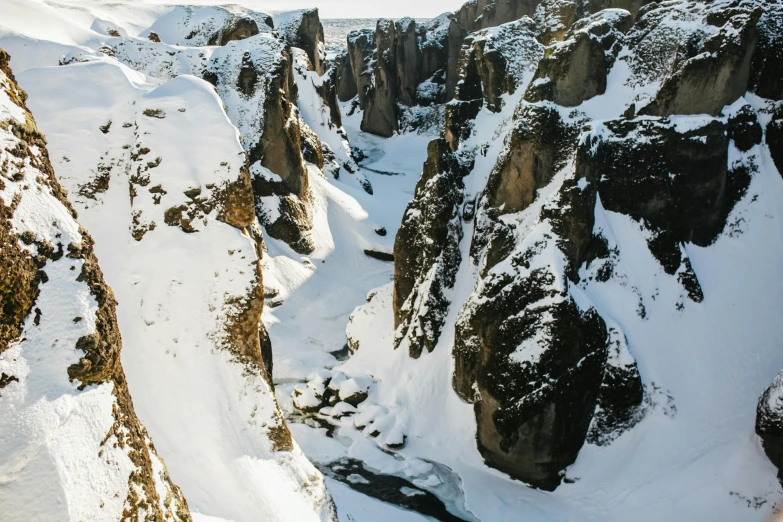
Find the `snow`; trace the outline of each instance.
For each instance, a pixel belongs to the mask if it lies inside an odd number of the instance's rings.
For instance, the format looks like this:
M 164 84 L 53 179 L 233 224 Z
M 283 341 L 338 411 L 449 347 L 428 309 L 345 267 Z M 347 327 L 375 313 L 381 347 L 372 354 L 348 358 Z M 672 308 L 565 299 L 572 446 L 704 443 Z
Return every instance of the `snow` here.
M 114 410 L 117 406 L 112 383 L 106 382 L 81 391 L 68 378 L 68 366 L 78 363 L 83 353 L 74 348 L 81 337 L 94 333 L 98 305 L 87 283 L 77 280 L 85 261 L 64 256 L 57 260 L 48 260 L 43 268 L 48 280 L 38 286 L 40 292 L 35 303 L 39 319 L 32 314 L 26 318 L 20 338 L 0 355 L 0 374 L 17 378 L 6 385 L 0 395 L 0 503 L 3 507 L 3 518 L 10 521 L 120 518 L 128 495 L 129 477 L 137 468 L 129 456 L 130 448 L 116 445 L 116 437 L 106 438 L 115 422 Z M 28 113 L 14 105 L 8 94 L 9 79 L 0 71 L 0 113 L 12 126 L 6 129 L 0 128 L 0 162 L 10 169 L 3 178 L 2 200 L 8 205 L 17 197 L 20 203 L 12 213 L 11 223 L 15 233 L 32 232 L 37 239 L 66 245 L 82 243 L 82 236 L 73 217 L 42 180 L 46 177 L 28 158 L 19 161 L 8 153 L 19 141 L 12 133 L 14 122 L 24 122 Z
M 305 262 L 284 243 L 269 238 L 262 260 L 265 288 L 277 290 L 280 305 L 263 313 L 273 343 L 277 399 L 307 457 L 321 466 L 347 456 L 439 495 L 453 512 L 467 520 L 713 521 L 757 520 L 783 498 L 775 473 L 752 430 L 757 399 L 783 366 L 778 312 L 783 308 L 783 286 L 776 261 L 783 258 L 783 184 L 765 146 L 750 151 L 760 168 L 729 221 L 744 220 L 739 236 L 724 234 L 710 247 L 683 246 L 705 292 L 705 301 L 674 309 L 684 292 L 676 279 L 665 274 L 646 246 L 648 232 L 630 218 L 595 207 L 596 226 L 619 253 L 618 276 L 607 283 L 591 282 L 568 289 L 580 306 L 594 305 L 607 321 L 614 347 L 609 363 L 624 367 L 636 359 L 653 405 L 645 420 L 607 446 L 586 445 L 566 475 L 576 480 L 551 493 L 534 490 L 485 465 L 476 447 L 474 411 L 452 391 L 454 325 L 480 278 L 468 255 L 474 224 L 465 222 L 462 257 L 443 333 L 434 351 L 412 361 L 404 347 L 395 351 L 391 298 L 393 265 L 364 256 L 363 249 L 389 251 L 425 159 L 428 136 L 404 133 L 387 140 L 361 133 L 359 112 L 343 119 L 346 135 L 369 155 L 354 176 L 342 170 L 337 180 L 309 166 L 316 249 Z M 136 406 L 175 482 L 182 486 L 197 520 L 307 520 L 316 518 L 302 485 L 315 470 L 297 449 L 279 458 L 271 456 L 261 426 L 277 410 L 266 382 L 243 371 L 214 341 L 227 295 L 241 295 L 252 283 L 250 266 L 256 259 L 248 237 L 208 215 L 193 235 L 163 224 L 162 211 L 145 193 L 134 202 L 157 227 L 137 243 L 128 235 L 131 212 L 123 169 L 113 169 L 111 187 L 95 200 L 74 195 L 98 163 L 134 139 L 120 124 L 139 121 L 141 138 L 163 162 L 152 172 L 178 204 L 189 187 L 231 178 L 243 160 L 236 127 L 248 144 L 256 140 L 257 98 L 248 103 L 222 89 L 219 100 L 208 85 L 190 76 L 168 81 L 174 73 L 196 73 L 202 57 L 216 65 L 275 44 L 265 35 L 218 49 L 185 49 L 133 40 L 172 8 L 143 6 L 132 18 L 127 7 L 103 4 L 65 11 L 56 4 L 7 0 L 0 23 L 0 46 L 10 47 L 33 108 L 47 137 L 58 175 L 75 200 L 84 224 L 96 238 L 99 258 L 120 302 L 119 317 L 125 345 L 123 360 Z M 631 102 L 640 107 L 655 95 L 661 78 L 641 70 L 638 58 L 622 51 L 609 75 L 607 92 L 575 108 L 593 123 L 592 136 L 605 136 L 601 120 L 617 117 Z M 511 116 L 525 90 L 523 86 L 505 97 L 502 113 L 481 112 L 464 149 L 484 149 L 465 184 L 466 195 L 479 197 L 511 127 Z M 345 165 L 350 158 L 345 137 L 328 124 L 327 112 L 315 90 L 322 80 L 301 66 L 295 71 L 301 116 Z M 341 521 L 423 520 L 419 515 L 373 500 L 327 477 Z M 572 162 L 542 189 L 532 207 L 502 219 L 516 225 L 518 238 L 531 242 L 550 232 L 538 222 L 538 213 L 574 171 Z M 342 401 L 319 412 L 337 427 L 332 438 L 323 429 L 296 423 L 293 405 L 318 407 L 327 376 L 341 398 L 368 389 L 369 397 L 356 408 Z M 121 65 L 90 50 L 109 40 L 92 29 L 99 17 L 112 20 L 126 43 Z M 650 38 L 678 38 L 700 26 L 695 15 L 675 9 Z M 519 361 L 535 362 L 543 345 L 541 337 L 518 351 Z M 49 69 L 66 52 L 92 57 L 90 62 Z M 703 117 L 671 118 L 680 133 L 703 124 Z M 344 346 L 346 335 L 359 349 L 347 362 L 333 355 Z M 110 407 L 109 395 L 88 391 L 95 411 Z M 535 262 L 560 267 L 563 261 L 553 249 L 537 257 Z M 145 119 L 139 112 L 148 107 L 165 109 L 165 120 Z M 27 486 L 52 475 L 38 462 Z M 32 208 L 25 221 L 43 237 L 54 232 L 32 221 Z M 741 498 L 763 498 L 760 509 L 749 508 Z M 372 182 L 375 196 L 361 189 L 361 175 Z M 95 131 L 109 119 L 115 123 L 107 136 Z M 25 9 L 32 4 L 41 17 L 33 23 Z M 636 314 L 640 297 L 648 311 L 645 319 Z M 275 175 L 254 164 L 253 170 L 273 179 Z M 749 95 L 745 99 L 759 108 L 765 102 Z M 69 390 L 62 379 L 43 382 Z M 42 419 L 56 407 L 43 403 Z M 389 233 L 383 238 L 373 231 L 382 225 Z M 277 207 L 272 200 L 263 209 L 272 213 Z M 35 356 L 23 360 L 35 370 Z M 63 505 L 58 496 L 45 506 Z M 131 72 L 135 66 L 154 79 Z M 22 504 L 30 497 L 7 497 Z
M 124 342 L 123 363 L 138 416 L 144 421 L 175 483 L 181 486 L 192 510 L 238 522 L 263 516 L 267 520 L 321 520 L 327 496 L 320 475 L 299 450 L 274 452 L 267 429 L 281 423 L 273 394 L 261 375 L 241 365 L 223 348 L 226 317 L 236 312 L 232 301 L 243 298 L 258 282 L 255 278 L 256 253 L 252 241 L 240 231 L 215 219 L 216 209 L 192 222 L 198 233 L 190 234 L 164 224 L 163 211 L 179 204 L 190 204 L 183 192 L 197 186 L 203 189 L 199 197 L 209 198 L 224 183 L 235 180 L 245 161 L 236 128 L 232 125 L 211 85 L 194 77 L 181 76 L 159 86 L 154 80 L 143 83 L 117 62 L 106 58 L 64 67 L 34 69 L 18 75 L 48 140 L 59 178 L 72 195 L 84 223 L 96 239 L 96 251 L 120 304 L 117 314 Z M 99 162 L 113 164 L 109 189 L 93 198 L 78 195 Z M 154 157 L 162 158 L 160 165 L 145 172 L 151 179 L 130 202 L 128 188 L 137 167 Z M 149 229 L 139 242 L 129 235 L 135 218 Z M 166 192 L 159 206 L 147 189 L 160 184 Z M 164 119 L 143 115 L 145 109 L 164 110 Z M 130 155 L 143 147 L 151 150 L 136 163 Z M 96 131 L 109 120 L 114 123 L 107 135 Z
M 154 23 L 137 36 L 148 39 L 151 32 L 157 34 L 161 41 L 169 44 L 196 47 L 207 46 L 211 36 L 218 33 L 233 16 L 245 16 L 254 20 L 262 32 L 271 30 L 266 24 L 267 14 L 246 9 L 236 5 L 229 5 L 225 6 L 172 6 L 167 14 L 156 19 Z

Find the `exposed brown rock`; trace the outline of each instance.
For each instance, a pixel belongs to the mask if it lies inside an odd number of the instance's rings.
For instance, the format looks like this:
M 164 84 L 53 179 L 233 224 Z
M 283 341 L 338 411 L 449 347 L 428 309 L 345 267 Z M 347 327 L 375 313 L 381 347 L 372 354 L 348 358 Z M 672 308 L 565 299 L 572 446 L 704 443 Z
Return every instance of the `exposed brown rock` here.
M 629 14 L 616 16 L 617 13 L 600 12 L 575 24 L 569 31 L 565 42 L 547 49 L 543 58 L 540 62 L 534 79 L 525 95 L 525 100 L 534 101 L 549 100 L 564 106 L 576 106 L 589 99 L 606 91 L 606 77 L 613 64 L 621 45 L 622 33 L 630 28 L 632 22 Z
M 683 46 L 675 63 L 675 71 L 664 82 L 652 103 L 641 109 L 640 114 L 663 116 L 675 114 L 700 114 L 719 115 L 723 107 L 732 103 L 747 91 L 750 75 L 751 61 L 759 37 L 756 25 L 763 11 L 759 8 L 752 11 L 739 12 L 730 18 L 719 32 L 708 37 L 698 47 L 690 45 Z
M 498 209 L 500 214 L 514 213 L 526 208 L 535 198 L 537 190 L 546 185 L 563 165 L 572 152 L 576 137 L 576 130 L 562 121 L 556 108 L 548 106 L 520 105 L 514 120 L 518 123 L 514 126 L 507 143 L 507 150 L 499 159 L 488 180 L 485 193 L 490 206 Z
M 377 47 L 377 56 L 371 84 L 365 95 L 364 112 L 361 127 L 362 131 L 385 137 L 391 137 L 399 129 L 398 125 L 399 111 L 397 107 L 399 92 L 397 69 L 398 59 L 397 55 L 398 35 L 397 25 L 389 20 L 378 20 L 374 40 Z
M 375 53 L 375 31 L 368 29 L 350 32 L 347 37 L 348 57 L 361 108 L 364 109 L 366 104 L 367 93 L 371 85 L 373 72 L 373 61 Z
M 318 8 L 303 10 L 301 13 L 301 17 L 296 19 L 294 23 L 279 28 L 284 36 L 291 46 L 300 48 L 306 52 L 315 72 L 320 76 L 326 72 L 326 62 L 323 48 L 324 42 L 324 31 L 320 20 Z
M 335 57 L 332 69 L 337 91 L 337 96 L 340 101 L 345 102 L 350 100 L 357 96 L 358 91 L 349 56 L 346 52 Z

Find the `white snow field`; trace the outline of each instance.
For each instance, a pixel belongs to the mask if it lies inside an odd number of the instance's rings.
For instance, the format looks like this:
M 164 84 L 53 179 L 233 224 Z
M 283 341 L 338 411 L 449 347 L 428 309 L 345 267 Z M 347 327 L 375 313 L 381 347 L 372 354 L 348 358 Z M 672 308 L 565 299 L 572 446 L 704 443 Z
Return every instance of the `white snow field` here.
M 268 236 L 262 262 L 264 288 L 277 291 L 262 315 L 272 340 L 277 401 L 298 446 L 291 452 L 272 452 L 267 428 L 280 422 L 277 403 L 263 377 L 246 371 L 221 346 L 221 331 L 233 297 L 243 297 L 254 283 L 255 250 L 246 235 L 206 213 L 193 235 L 163 224 L 164 209 L 187 201 L 184 191 L 235 179 L 244 160 L 238 134 L 243 118 L 204 81 L 185 75 L 169 80 L 144 63 L 139 72 L 95 51 L 111 39 L 107 27 L 132 40 L 166 18 L 174 6 L 71 1 L 4 0 L 0 8 L 0 46 L 9 52 L 17 78 L 30 95 L 28 103 L 47 137 L 55 171 L 96 243 L 98 259 L 119 302 L 118 315 L 124 344 L 122 358 L 136 410 L 198 521 L 243 520 L 307 521 L 328 518 L 328 487 L 342 521 L 416 521 L 428 518 L 370 498 L 349 487 L 367 478 L 351 475 L 346 483 L 320 475 L 339 471 L 341 458 L 361 461 L 370 475 L 402 477 L 411 484 L 402 494 L 435 493 L 455 517 L 472 521 L 596 521 L 749 522 L 766 520 L 783 498 L 783 491 L 754 431 L 757 399 L 783 366 L 783 329 L 779 324 L 783 301 L 783 182 L 764 143 L 747 152 L 760 168 L 728 220 L 739 228 L 725 231 L 711 247 L 685 246 L 704 293 L 704 301 L 675 308 L 683 290 L 648 252 L 645 233 L 631 218 L 596 207 L 596 225 L 621 253 L 616 271 L 626 283 L 591 283 L 571 288 L 575 299 L 589 302 L 623 329 L 649 395 L 645 419 L 607 446 L 585 445 L 566 473 L 569 480 L 552 493 L 533 489 L 485 465 L 476 447 L 474 410 L 452 390 L 454 324 L 479 279 L 468 255 L 473 224 L 466 224 L 457 283 L 447 294 L 452 304 L 436 348 L 413 361 L 405 348 L 393 350 L 392 264 L 367 257 L 364 249 L 390 253 L 407 203 L 412 197 L 431 136 L 409 133 L 383 139 L 360 132 L 361 112 L 342 117 L 351 144 L 368 154 L 357 175 L 334 178 L 309 165 L 316 250 L 306 257 Z M 480 194 L 503 146 L 513 112 L 526 89 L 520 87 L 497 114 L 482 109 L 472 136 L 460 147 L 486 149 L 465 181 L 467 195 Z M 330 126 L 314 88 L 322 79 L 300 68 L 296 75 L 301 117 L 338 156 L 348 160 L 347 144 Z M 616 117 L 635 95 L 652 96 L 655 84 L 635 92 L 625 86 L 627 67 L 619 60 L 609 75 L 607 92 L 579 106 L 593 121 Z M 347 402 L 303 418 L 292 403 L 329 376 L 342 397 L 365 389 L 370 397 L 349 414 Z M 532 208 L 503 218 L 517 222 L 531 242 L 541 229 L 534 215 L 574 169 L 570 164 L 539 192 Z M 159 206 L 145 188 L 130 202 L 128 182 L 134 168 L 160 157 L 149 186 L 163 185 L 168 201 Z M 107 191 L 93 194 L 80 188 L 100 168 L 110 168 Z M 0 447 L 0 505 L 5 509 L 6 488 L 5 442 Z M 193 47 L 179 55 L 197 58 L 226 50 Z M 62 56 L 88 56 L 87 62 L 57 66 Z M 269 35 L 258 35 L 231 47 L 250 48 Z M 360 348 L 345 360 L 346 333 Z M 640 293 L 645 298 L 646 320 L 636 313 Z M 107 392 L 94 398 L 97 408 L 107 408 Z M 150 230 L 139 242 L 130 233 L 145 226 Z M 141 161 L 130 156 L 141 147 L 151 149 Z M 163 119 L 143 115 L 145 109 L 165 111 Z M 748 94 L 743 101 L 759 107 L 766 102 Z M 362 175 L 373 185 L 373 196 L 361 188 Z M 677 125 L 695 125 L 700 117 L 681 118 Z M 188 60 L 178 61 L 176 74 L 188 72 Z M 108 134 L 98 130 L 112 121 Z
M 0 70 L 0 161 L 4 168 L 0 192 L 4 213 L 11 209 L 9 223 L 14 233 L 29 238 L 22 247 L 33 256 L 46 256 L 34 311 L 26 319 L 19 339 L 0 354 L 1 393 L 0 401 L 0 519 L 5 521 L 122 519 L 131 497 L 148 502 L 161 502 L 157 509 L 175 519 L 178 500 L 168 481 L 165 465 L 160 460 L 142 427 L 138 447 L 133 435 L 135 416 L 129 421 L 126 410 L 112 379 L 81 390 L 79 381 L 69 381 L 69 366 L 78 365 L 83 353 L 74 349 L 80 339 L 96 333 L 100 305 L 87 280 L 81 277 L 86 259 L 63 255 L 66 248 L 83 244 L 87 239 L 71 212 L 59 198 L 42 163 L 46 161 L 44 150 L 35 145 L 29 148 L 30 155 L 21 159 L 11 149 L 28 146 L 15 135 L 15 127 L 31 124 L 29 113 L 15 103 L 9 94 L 15 91 L 7 74 Z M 138 472 L 139 462 L 148 459 L 151 465 L 152 485 L 159 498 L 153 500 L 133 477 Z M 48 253 L 43 252 L 44 245 L 60 252 Z

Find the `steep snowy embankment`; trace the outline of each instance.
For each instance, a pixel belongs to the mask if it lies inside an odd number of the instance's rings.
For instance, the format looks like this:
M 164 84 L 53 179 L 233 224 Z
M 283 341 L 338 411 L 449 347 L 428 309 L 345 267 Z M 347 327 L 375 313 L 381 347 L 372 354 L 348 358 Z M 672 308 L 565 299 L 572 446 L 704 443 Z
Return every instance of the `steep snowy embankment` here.
M 4 521 L 132 519 L 144 515 L 165 520 L 189 520 L 188 506 L 179 489 L 172 482 L 145 429 L 136 416 L 120 361 L 121 341 L 115 314 L 116 302 L 93 253 L 93 239 L 80 227 L 51 166 L 45 140 L 25 104 L 27 95 L 19 89 L 9 69 L 7 54 L 0 48 L 0 266 L 0 391 L 0 504 Z
M 232 199 L 222 191 L 241 177 L 246 161 L 237 136 L 211 86 L 201 80 L 184 76 L 158 86 L 115 62 L 108 60 L 57 68 L 31 70 L 22 75 L 51 144 L 64 183 L 97 241 L 97 248 L 120 302 L 119 321 L 126 343 L 124 362 L 140 416 L 146 421 L 161 453 L 168 457 L 171 473 L 180 481 L 194 511 L 229 519 L 319 520 L 330 518 L 330 500 L 321 477 L 292 441 L 251 345 L 243 348 L 242 336 L 253 336 L 253 315 L 260 312 L 260 278 L 256 245 L 246 232 L 228 224 Z

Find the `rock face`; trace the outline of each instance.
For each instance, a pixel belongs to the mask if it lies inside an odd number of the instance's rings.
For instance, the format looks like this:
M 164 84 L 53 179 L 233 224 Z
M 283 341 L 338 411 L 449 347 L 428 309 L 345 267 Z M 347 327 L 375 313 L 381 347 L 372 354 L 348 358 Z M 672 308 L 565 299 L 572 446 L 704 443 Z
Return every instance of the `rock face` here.
M 463 55 L 460 61 L 459 80 L 456 95 L 456 100 L 465 101 L 483 98 L 484 106 L 494 112 L 499 112 L 502 107 L 501 95 L 506 94 L 513 94 L 520 85 L 527 84 L 530 80 L 530 75 L 544 54 L 544 48 L 536 39 L 536 26 L 528 17 L 518 21 L 505 24 L 493 29 L 480 30 L 467 37 L 463 45 Z
M 45 140 L 25 104 L 26 94 L 17 86 L 10 69 L 8 55 L 0 49 L 0 161 L 4 166 L 0 172 L 0 300 L 3 311 L 0 329 L 0 431 L 5 444 L 0 453 L 0 461 L 12 462 L 23 457 L 27 463 L 13 474 L 0 491 L 0 499 L 6 512 L 20 519 L 55 518 L 63 520 L 112 518 L 127 519 L 191 520 L 188 506 L 179 488 L 173 484 L 146 431 L 136 415 L 120 361 L 121 340 L 115 312 L 116 303 L 112 290 L 107 286 L 93 250 L 93 239 L 80 227 L 51 166 Z M 30 483 L 46 483 L 49 491 L 64 499 L 59 508 L 28 502 Z M 36 219 L 18 221 L 20 215 L 34 209 Z M 52 426 L 45 418 L 63 416 L 62 422 Z M 105 491 L 92 487 L 98 482 Z
M 541 60 L 533 82 L 525 95 L 528 101 L 549 100 L 566 107 L 577 106 L 587 100 L 606 91 L 606 78 L 622 46 L 623 33 L 630 28 L 632 22 L 630 14 L 623 11 L 603 11 L 574 23 L 569 31 L 564 42 L 548 49 L 545 57 Z
M 685 241 L 707 246 L 723 230 L 728 214 L 747 186 L 746 174 L 728 171 L 728 144 L 725 127 L 717 120 L 683 134 L 670 125 L 652 120 L 610 121 L 582 137 L 576 152 L 575 178 L 562 183 L 557 195 L 542 207 L 530 233 L 515 245 L 513 238 L 498 255 L 496 238 L 513 237 L 513 233 L 486 232 L 487 227 L 477 227 L 471 252 L 483 262 L 484 279 L 463 309 L 457 323 L 454 387 L 464 399 L 476 403 L 479 448 L 489 464 L 538 487 L 553 490 L 561 480 L 560 471 L 574 461 L 592 426 L 590 438 L 599 442 L 612 439 L 612 431 L 633 426 L 643 399 L 641 381 L 620 328 L 591 308 L 577 307 L 568 287 L 579 284 L 578 267 L 611 257 L 608 249 L 596 247 L 606 240 L 594 232 L 594 210 L 599 196 L 604 209 L 629 215 L 650 229 L 649 249 L 666 272 L 678 280 L 690 301 L 700 302 L 704 296 L 682 245 Z M 495 179 L 502 170 L 496 170 L 487 185 L 486 207 L 480 209 L 476 220 L 492 221 L 497 213 L 521 211 L 531 205 L 534 198 L 499 199 Z M 529 121 L 542 118 L 534 112 L 521 112 L 515 117 Z M 526 149 L 513 138 L 507 143 L 511 151 Z M 504 269 L 497 268 L 497 258 L 505 259 Z M 508 155 L 500 164 L 508 164 Z
M 768 124 L 766 130 L 766 142 L 769 148 L 770 153 L 779 172 L 783 173 L 783 109 L 779 108 L 773 113 L 773 117 Z
M 461 258 L 458 245 L 462 237 L 461 216 L 461 206 L 463 202 L 462 179 L 472 168 L 472 158 L 468 155 L 455 156 L 444 139 L 436 139 L 429 144 L 427 161 L 422 175 L 417 184 L 414 198 L 406 209 L 401 226 L 395 239 L 394 253 L 395 265 L 393 300 L 394 305 L 396 334 L 395 345 L 399 347 L 405 341 L 411 356 L 417 359 L 425 348 L 432 352 L 439 337 L 448 303 L 443 294 L 444 290 L 452 286 Z M 432 282 L 426 291 L 422 292 L 420 287 L 425 279 Z
M 753 9 L 747 8 L 715 13 L 705 19 L 721 28 L 699 42 L 689 42 L 678 50 L 674 65 L 674 71 L 664 82 L 653 102 L 641 110 L 641 114 L 664 116 L 675 114 L 701 114 L 718 115 L 724 106 L 728 105 L 746 92 L 751 69 L 751 62 L 759 37 L 756 25 L 763 11 L 759 8 Z
M 380 19 L 372 37 L 367 31 L 355 32 L 348 36 L 348 51 L 359 96 L 360 105 L 363 110 L 362 130 L 382 136 L 388 137 L 398 130 L 401 113 L 399 106 L 427 105 L 444 101 L 444 92 L 447 27 L 445 17 L 440 17 L 419 26 L 413 19 L 405 18 L 396 22 Z
M 347 47 L 348 58 L 356 87 L 360 105 L 363 110 L 366 106 L 367 93 L 371 86 L 373 71 L 373 65 L 375 57 L 375 32 L 369 29 L 364 29 L 350 32 L 347 37 Z
M 552 99 L 556 96 L 563 103 L 578 105 L 582 100 L 604 91 L 606 73 L 611 67 L 621 46 L 622 33 L 628 29 L 645 0 L 594 2 L 563 0 L 517 0 L 467 2 L 457 13 L 445 15 L 420 25 L 408 18 L 397 22 L 380 21 L 373 36 L 377 47 L 371 58 L 362 60 L 372 70 L 372 80 L 363 82 L 369 87 L 363 89 L 355 70 L 357 60 L 351 61 L 364 115 L 363 130 L 387 137 L 398 130 L 402 112 L 398 106 L 427 105 L 455 100 L 466 101 L 480 98 L 478 84 L 482 83 L 487 105 L 491 110 L 498 110 L 499 96 L 504 93 L 513 93 L 521 71 L 519 64 L 527 64 L 536 46 L 553 44 L 566 38 L 570 42 L 562 48 L 556 46 L 546 52 L 549 60 L 542 61 L 538 77 L 549 80 L 543 92 L 531 95 L 531 99 Z M 583 18 L 602 9 L 609 9 L 595 19 Z M 471 114 L 466 108 L 453 109 L 460 115 Z M 354 38 L 349 37 L 349 55 L 355 47 Z M 574 85 L 566 85 L 564 78 L 570 78 Z M 365 90 L 369 93 L 370 103 L 366 102 Z M 544 85 L 534 85 L 536 92 Z M 346 96 L 353 91 L 346 87 Z M 581 19 L 582 25 L 574 24 Z
M 761 16 L 757 25 L 759 39 L 751 61 L 750 84 L 750 90 L 762 97 L 775 100 L 783 100 L 783 57 L 783 6 L 776 2 L 766 1 L 764 5 L 764 12 Z
M 301 48 L 306 52 L 315 72 L 320 76 L 326 72 L 326 65 L 324 45 L 324 31 L 319 16 L 319 12 L 317 8 L 281 14 L 275 17 L 277 28 L 291 46 Z
M 358 95 L 358 90 L 355 77 L 354 76 L 349 55 L 346 52 L 335 57 L 332 68 L 337 91 L 338 99 L 343 102 L 349 101 Z
M 172 473 L 191 502 L 228 519 L 239 520 L 267 516 L 272 505 L 280 520 L 334 520 L 334 508 L 321 476 L 295 444 L 274 395 L 269 337 L 261 322 L 264 295 L 260 260 L 265 250 L 256 214 L 279 210 L 281 198 L 273 198 L 270 205 L 253 192 L 261 174 L 282 185 L 284 179 L 262 166 L 261 158 L 249 165 L 247 150 L 261 137 L 266 75 L 259 74 L 249 96 L 235 87 L 243 69 L 271 71 L 279 56 L 271 51 L 287 48 L 279 39 L 259 35 L 215 49 L 205 65 L 217 76 L 218 89 L 191 75 L 178 75 L 150 91 L 128 81 L 129 70 L 113 59 L 62 67 L 45 68 L 26 73 L 43 125 L 54 137 L 50 146 L 57 158 L 71 157 L 59 163 L 74 203 L 96 237 L 97 252 L 111 264 L 114 289 L 125 308 L 121 308 L 123 333 L 136 349 L 122 358 L 136 406 Z M 88 84 L 97 91 L 114 93 L 112 99 L 70 96 L 74 87 Z M 269 480 L 285 486 L 286 502 L 280 502 L 278 489 L 268 489 Z M 235 458 L 260 463 L 260 467 L 235 467 Z M 202 461 L 203 448 L 210 448 L 215 458 Z M 86 110 L 83 104 L 101 102 L 100 110 Z M 144 300 L 132 297 L 139 287 L 144 289 Z M 146 63 L 154 68 L 154 53 Z M 64 122 L 61 110 L 71 111 Z M 84 135 L 93 140 L 85 147 Z M 183 48 L 181 64 L 188 55 Z M 242 129 L 241 141 L 235 129 Z
M 486 190 L 487 203 L 490 207 L 497 208 L 501 214 L 518 212 L 529 206 L 535 197 L 537 190 L 549 183 L 557 172 L 563 167 L 572 153 L 577 132 L 575 128 L 562 120 L 557 110 L 551 106 L 521 105 L 515 119 L 515 125 L 508 139 L 507 153 L 501 157 L 489 177 Z
M 204 78 L 216 87 L 227 108 L 227 113 L 242 135 L 244 148 L 247 152 L 256 200 L 256 214 L 270 236 L 284 241 L 300 253 L 309 253 L 314 247 L 310 232 L 312 228 L 309 206 L 309 182 L 302 149 L 302 126 L 297 106 L 297 91 L 293 73 L 294 62 L 292 48 L 274 35 L 266 33 L 213 50 L 208 60 L 203 60 L 199 48 L 176 47 L 135 39 L 123 39 L 115 45 L 115 57 L 130 67 L 158 78 L 169 79 L 182 74 L 191 74 Z M 170 52 L 179 58 L 172 62 Z
M 362 131 L 385 137 L 391 137 L 398 129 L 399 112 L 397 106 L 400 90 L 398 71 L 399 63 L 405 57 L 397 55 L 399 38 L 401 30 L 399 24 L 388 20 L 379 20 L 377 26 L 374 39 L 377 50 L 377 57 L 369 87 L 365 92 L 364 113 L 361 126 Z
M 455 322 L 453 387 L 464 400 L 475 404 L 478 448 L 488 464 L 539 488 L 556 489 L 584 443 L 607 445 L 645 416 L 646 389 L 621 326 L 591 302 L 590 289 L 623 276 L 615 271 L 622 254 L 606 222 L 606 211 L 630 218 L 642 231 L 646 248 L 661 275 L 673 281 L 679 294 L 670 306 L 677 311 L 706 299 L 685 245 L 709 246 L 722 234 L 732 234 L 737 225 L 728 220 L 758 169 L 754 159 L 764 135 L 776 162 L 782 134 L 778 110 L 762 134 L 757 110 L 740 99 L 749 86 L 777 85 L 766 72 L 769 62 L 752 60 L 758 38 L 756 24 L 772 28 L 774 8 L 743 1 L 730 9 L 694 2 L 665 3 L 623 2 L 619 11 L 617 3 L 540 2 L 489 7 L 470 2 L 452 18 L 449 37 L 470 28 L 455 62 L 458 70 L 442 138 L 431 143 L 423 176 L 405 215 L 395 245 L 394 312 L 397 344 L 417 358 L 424 349 L 449 349 L 436 344 L 451 304 L 447 296 L 461 262 L 476 280 L 461 283 L 474 286 Z M 478 155 L 490 150 L 492 139 L 474 134 L 472 125 L 482 106 L 501 112 L 503 96 L 521 89 L 525 93 L 510 122 L 495 132 L 505 132 L 504 146 L 491 169 Z M 621 84 L 639 90 L 622 101 L 608 100 L 615 117 L 599 121 L 571 108 L 607 94 L 607 78 L 622 59 Z M 517 15 L 527 8 L 531 18 L 476 32 L 494 16 Z M 469 259 L 462 260 L 458 246 L 467 220 L 474 220 Z M 523 56 L 525 48 L 530 58 L 511 75 L 508 56 Z M 507 40 L 514 53 L 504 52 L 503 33 L 515 35 Z M 776 32 L 762 33 L 761 41 L 775 43 Z M 637 314 L 643 321 L 647 313 L 641 295 Z M 637 102 L 648 116 L 636 119 Z M 543 49 L 548 39 L 564 40 Z

